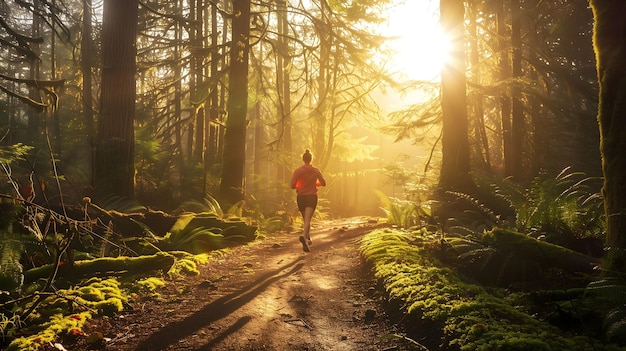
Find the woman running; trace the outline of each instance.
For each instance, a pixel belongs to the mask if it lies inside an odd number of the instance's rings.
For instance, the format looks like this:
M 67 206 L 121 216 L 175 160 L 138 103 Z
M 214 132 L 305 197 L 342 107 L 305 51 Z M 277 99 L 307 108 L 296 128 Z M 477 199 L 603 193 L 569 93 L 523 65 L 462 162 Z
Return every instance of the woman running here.
M 317 195 L 317 186 L 326 186 L 326 182 L 320 170 L 311 165 L 312 154 L 307 148 L 301 158 L 305 163 L 294 171 L 290 184 L 292 189 L 296 189 L 298 208 L 302 215 L 303 221 L 303 234 L 299 239 L 303 246 L 303 251 L 308 252 L 310 251 L 309 247 L 312 243 L 310 236 L 310 230 L 311 220 L 317 205 L 318 198 Z

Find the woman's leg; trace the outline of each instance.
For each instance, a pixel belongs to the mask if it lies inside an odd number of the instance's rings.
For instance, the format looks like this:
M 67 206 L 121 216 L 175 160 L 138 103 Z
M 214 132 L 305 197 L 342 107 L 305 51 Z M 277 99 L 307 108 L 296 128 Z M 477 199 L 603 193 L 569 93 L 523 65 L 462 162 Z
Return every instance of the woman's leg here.
M 310 241 L 310 230 L 311 222 L 314 212 L 315 208 L 311 207 L 305 207 L 304 211 L 302 212 L 303 218 L 303 235 L 306 240 Z

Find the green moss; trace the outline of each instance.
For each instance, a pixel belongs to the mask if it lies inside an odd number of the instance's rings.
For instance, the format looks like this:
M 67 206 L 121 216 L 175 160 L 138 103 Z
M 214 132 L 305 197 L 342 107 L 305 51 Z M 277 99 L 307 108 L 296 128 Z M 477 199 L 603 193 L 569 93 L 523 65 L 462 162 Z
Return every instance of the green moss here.
M 94 287 L 90 286 L 86 286 L 78 289 L 78 292 L 83 299 L 89 301 L 100 301 L 104 299 L 104 293 L 100 290 Z
M 68 334 L 75 330 L 81 330 L 87 319 L 91 318 L 91 314 L 88 312 L 81 312 L 83 313 L 74 314 L 67 316 L 60 314 L 53 315 L 48 322 L 44 323 L 41 327 L 41 331 L 35 335 L 17 338 L 13 340 L 7 348 L 6 351 L 37 351 L 44 345 L 55 341 L 58 335 L 63 334 Z
M 58 290 L 56 294 L 45 299 L 37 309 L 29 317 L 27 322 L 28 326 L 20 331 L 25 335 L 30 335 L 14 339 L 7 350 L 38 350 L 43 345 L 55 341 L 59 335 L 80 331 L 86 320 L 91 318 L 92 314 L 109 315 L 123 310 L 124 304 L 128 299 L 126 292 L 122 289 L 120 282 L 113 278 L 104 279 L 98 278 L 92 278 L 76 287 Z M 145 279 L 155 286 L 163 282 L 157 278 Z M 68 313 L 68 311 L 79 311 L 76 313 Z
M 127 301 L 128 297 L 121 287 L 119 281 L 113 278 L 105 279 L 93 278 L 86 282 L 84 286 L 70 289 L 63 289 L 58 291 L 58 295 L 64 298 L 51 299 L 45 303 L 46 309 L 54 306 L 58 308 L 67 305 L 68 299 L 77 302 L 80 306 L 84 306 L 92 309 L 102 315 L 109 315 L 123 310 L 123 303 Z
M 203 254 L 194 255 L 193 258 L 193 260 L 198 264 L 202 264 L 200 265 L 207 264 L 209 261 L 209 255 L 205 253 L 201 253 Z
M 200 273 L 198 269 L 195 261 L 185 258 L 176 261 L 168 273 L 170 276 L 175 277 L 186 275 L 197 275 Z
M 149 278 L 142 279 L 136 282 L 135 285 L 136 291 L 149 292 L 155 291 L 157 289 L 161 287 L 165 286 L 165 282 L 162 278 L 152 277 L 147 277 Z
M 115 313 L 123 310 L 123 304 L 121 299 L 113 297 L 97 302 L 92 306 L 98 311 L 98 315 L 111 315 Z
M 168 272 L 169 277 L 178 277 L 188 275 L 196 275 L 200 274 L 198 267 L 199 264 L 205 264 L 209 262 L 209 254 L 204 253 L 195 255 L 186 252 L 178 251 L 176 256 L 176 260 Z
M 500 296 L 507 296 L 507 291 L 487 291 L 481 286 L 463 282 L 454 271 L 441 265 L 428 251 L 428 242 L 418 246 L 412 234 L 396 230 L 386 229 L 377 229 L 367 234 L 362 240 L 360 249 L 363 255 L 373 266 L 374 273 L 384 284 L 390 298 L 405 306 L 408 319 L 424 320 L 442 328 L 441 348 L 448 350 L 610 350 L 615 348 L 609 345 L 602 345 L 586 337 L 576 337 L 566 334 L 549 324 L 538 320 L 520 310 Z
M 146 255 L 135 257 L 128 257 L 124 256 L 116 257 L 106 257 L 85 261 L 76 261 L 73 267 L 62 267 L 59 271 L 59 275 L 69 277 L 92 276 L 100 274 L 107 274 L 110 272 L 139 272 L 144 273 L 150 271 L 168 271 L 174 261 L 174 257 L 165 252 L 159 252 L 153 255 Z M 26 282 L 34 282 L 39 279 L 48 277 L 54 267 L 51 265 L 46 265 L 31 269 L 25 272 L 24 276 Z

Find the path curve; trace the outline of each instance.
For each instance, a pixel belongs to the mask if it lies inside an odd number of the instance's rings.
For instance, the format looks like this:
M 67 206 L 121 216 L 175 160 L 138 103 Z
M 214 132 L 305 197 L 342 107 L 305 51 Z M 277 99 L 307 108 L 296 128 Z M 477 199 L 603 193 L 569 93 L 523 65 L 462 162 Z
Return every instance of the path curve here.
M 376 284 L 358 252 L 359 240 L 366 233 L 378 225 L 373 219 L 359 217 L 346 220 L 318 223 L 312 230 L 311 253 L 303 252 L 296 233 L 279 233 L 253 244 L 236 248 L 216 262 L 201 267 L 201 275 L 170 283 L 160 292 L 161 298 L 134 303 L 133 309 L 109 318 L 90 321 L 86 328 L 89 333 L 99 331 L 112 340 L 107 343 L 106 350 L 135 350 L 139 351 L 170 350 L 403 350 L 400 341 L 382 337 L 399 331 L 383 307 L 383 295 L 374 288 Z

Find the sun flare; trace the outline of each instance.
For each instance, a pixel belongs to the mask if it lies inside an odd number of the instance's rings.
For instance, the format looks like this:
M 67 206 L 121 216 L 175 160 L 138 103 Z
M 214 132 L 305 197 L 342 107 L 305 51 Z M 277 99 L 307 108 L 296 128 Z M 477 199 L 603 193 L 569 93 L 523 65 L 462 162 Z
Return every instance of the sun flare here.
M 447 37 L 442 31 L 439 23 L 438 8 L 432 2 L 424 1 L 407 1 L 390 10 L 388 20 L 383 29 L 384 34 L 394 38 L 389 45 L 394 55 L 390 58 L 391 69 L 406 78 L 414 80 L 425 80 L 430 81 L 438 79 L 443 64 L 448 57 L 449 41 Z

